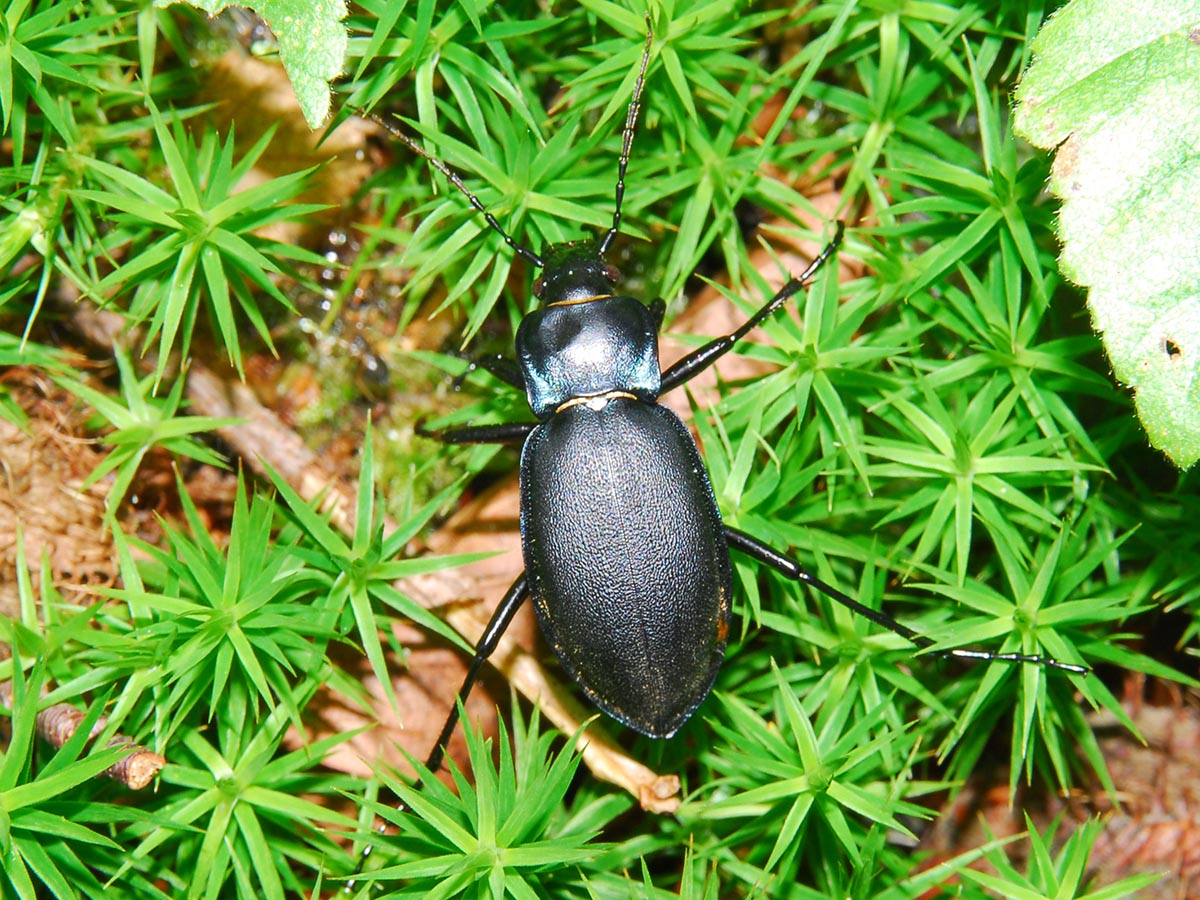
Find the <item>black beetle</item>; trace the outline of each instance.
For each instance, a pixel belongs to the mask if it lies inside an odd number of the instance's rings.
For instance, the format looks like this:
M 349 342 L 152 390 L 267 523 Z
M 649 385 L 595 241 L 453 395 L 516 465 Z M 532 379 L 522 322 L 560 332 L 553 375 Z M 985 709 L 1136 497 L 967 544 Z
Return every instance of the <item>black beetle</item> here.
M 832 240 L 800 276 L 791 279 L 741 327 L 698 348 L 665 371 L 660 370 L 657 341 L 665 306 L 615 294 L 619 273 L 604 258 L 619 230 L 625 178 L 652 42 L 647 21 L 647 42 L 624 126 L 612 225 L 600 240 L 553 245 L 541 256 L 515 242 L 453 171 L 400 130 L 380 118 L 373 119 L 444 174 L 518 254 L 543 271 L 532 289 L 543 305 L 522 320 L 516 336 L 517 358 L 495 357 L 473 363 L 526 393 L 537 422 L 476 426 L 422 433 L 446 443 L 523 443 L 520 465 L 521 529 L 525 569 L 505 594 L 478 644 L 458 699 L 463 702 L 519 606 L 531 596 L 545 637 L 564 668 L 595 705 L 630 728 L 654 738 L 670 738 L 708 695 L 723 658 L 730 617 L 731 547 L 793 579 L 807 584 L 924 649 L 933 641 L 812 576 L 792 559 L 722 521 L 708 475 L 694 439 L 680 418 L 657 400 L 712 364 L 797 292 L 834 253 L 844 235 L 841 221 Z M 953 648 L 938 655 L 1048 665 L 1080 674 L 1088 669 L 1035 656 Z M 426 766 L 436 772 L 459 716 L 459 708 L 452 709 Z

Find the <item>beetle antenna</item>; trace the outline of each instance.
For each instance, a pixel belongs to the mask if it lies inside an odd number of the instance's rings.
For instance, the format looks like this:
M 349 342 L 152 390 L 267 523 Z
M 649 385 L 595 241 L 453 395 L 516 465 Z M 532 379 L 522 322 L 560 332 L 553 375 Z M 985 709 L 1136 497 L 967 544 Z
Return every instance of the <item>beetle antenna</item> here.
M 646 42 L 641 61 L 639 74 L 636 80 L 624 127 L 622 133 L 622 149 L 618 163 L 618 177 L 615 194 L 615 204 L 612 225 L 600 243 L 598 252 L 601 257 L 605 256 L 619 230 L 621 211 L 625 188 L 625 176 L 631 152 L 635 129 L 641 106 L 640 102 L 645 83 L 645 77 L 651 52 L 653 35 L 649 13 L 646 17 Z
M 520 256 L 539 268 L 544 268 L 544 262 L 540 256 L 514 240 L 504 229 L 495 217 L 487 210 L 479 199 L 464 183 L 459 175 L 445 163 L 433 155 L 404 131 L 393 123 L 374 113 L 365 113 L 367 117 L 403 143 L 414 152 L 428 161 L 434 168 L 445 176 L 452 185 L 464 195 L 475 210 L 482 214 L 489 226 L 503 237 L 506 244 Z

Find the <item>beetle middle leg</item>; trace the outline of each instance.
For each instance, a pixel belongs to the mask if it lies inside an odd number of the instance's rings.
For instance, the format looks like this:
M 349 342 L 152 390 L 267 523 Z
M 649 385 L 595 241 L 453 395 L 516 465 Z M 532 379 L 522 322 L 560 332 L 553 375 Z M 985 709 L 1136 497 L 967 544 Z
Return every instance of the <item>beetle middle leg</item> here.
M 436 772 L 440 765 L 448 742 L 458 722 L 460 705 L 464 703 L 477 681 L 482 664 L 489 658 L 516 612 L 529 595 L 526 574 L 522 572 L 503 597 L 477 644 L 465 678 L 457 696 L 457 702 L 452 708 L 426 764 L 431 772 Z M 522 443 L 538 423 L 504 423 L 492 425 L 470 426 L 430 432 L 419 421 L 416 428 L 417 434 L 449 444 L 484 443 Z
M 426 764 L 431 773 L 436 773 L 441 764 L 446 747 L 459 719 L 460 709 L 477 682 L 482 665 L 490 657 L 515 614 L 529 595 L 526 573 L 522 571 L 501 600 L 477 644 L 464 681 Z M 538 423 L 505 423 L 493 425 L 469 426 L 441 431 L 429 431 L 418 422 L 417 433 L 450 444 L 479 443 L 522 443 Z
M 482 666 L 491 656 L 516 613 L 529 596 L 528 581 L 523 570 L 501 600 L 477 643 L 465 677 L 436 741 L 425 763 L 425 768 L 434 775 L 441 767 L 449 741 L 457 726 L 466 701 L 478 681 Z M 438 430 L 426 429 L 422 420 L 416 424 L 417 434 L 449 444 L 490 443 L 521 444 L 538 423 L 505 423 Z M 368 843 L 363 849 L 353 873 L 342 889 L 345 896 L 351 893 L 373 847 Z M 421 788 L 423 780 L 419 778 L 413 786 L 416 791 Z M 406 806 L 402 801 L 396 808 L 403 811 Z

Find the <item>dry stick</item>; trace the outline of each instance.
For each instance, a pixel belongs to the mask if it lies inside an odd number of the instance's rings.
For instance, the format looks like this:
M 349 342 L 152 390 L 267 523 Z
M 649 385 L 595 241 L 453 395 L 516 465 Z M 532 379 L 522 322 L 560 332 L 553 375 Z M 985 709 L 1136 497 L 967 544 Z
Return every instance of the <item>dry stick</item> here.
M 129 753 L 101 774 L 133 790 L 145 789 L 167 762 L 163 756 L 140 745 L 125 735 L 117 734 L 108 743 L 109 748 L 120 747 L 129 749 Z M 38 712 L 36 722 L 38 734 L 55 749 L 59 749 L 73 737 L 87 714 L 67 703 L 58 703 Z M 12 709 L 14 699 L 12 681 L 0 682 L 0 705 Z M 100 717 L 94 723 L 88 740 L 94 739 L 107 725 L 107 717 Z
M 245 424 L 218 429 L 218 434 L 239 452 L 249 465 L 259 469 L 264 461 L 279 473 L 307 502 L 322 495 L 325 511 L 330 512 L 333 524 L 347 534 L 352 534 L 357 485 L 331 479 L 322 472 L 316 457 L 293 430 L 284 425 L 272 411 L 261 405 L 245 384 L 225 381 L 195 362 L 188 371 L 187 393 L 194 411 L 200 415 L 242 418 Z M 679 779 L 674 775 L 660 775 L 626 755 L 597 724 L 591 723 L 581 742 L 583 761 L 597 777 L 629 791 L 646 810 L 672 813 L 678 806 Z M 521 694 L 539 706 L 542 714 L 565 733 L 572 734 L 591 716 L 562 683 L 549 675 L 534 656 L 505 635 L 489 661 Z M 472 609 L 451 605 L 478 594 L 471 579 L 460 572 L 443 572 L 402 580 L 397 587 L 425 608 L 447 607 L 443 618 L 473 645 L 478 641 L 486 625 Z

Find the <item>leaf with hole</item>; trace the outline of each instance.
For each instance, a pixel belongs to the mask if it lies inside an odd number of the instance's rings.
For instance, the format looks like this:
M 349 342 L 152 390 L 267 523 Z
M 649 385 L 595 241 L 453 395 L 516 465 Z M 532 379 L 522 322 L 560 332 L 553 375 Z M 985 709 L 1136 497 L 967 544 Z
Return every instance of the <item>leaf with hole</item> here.
M 1116 376 L 1134 389 L 1137 411 L 1151 442 L 1184 469 L 1200 459 L 1200 259 L 1200 212 L 1194 200 L 1200 177 L 1200 7 L 1192 0 L 1141 0 L 1113 5 L 1099 0 L 1074 0 L 1048 21 L 1033 44 L 1034 58 L 1016 94 L 1015 131 L 1042 149 L 1058 148 L 1049 186 L 1063 201 L 1059 223 L 1062 272 L 1088 289 L 1093 323 L 1102 336 Z

